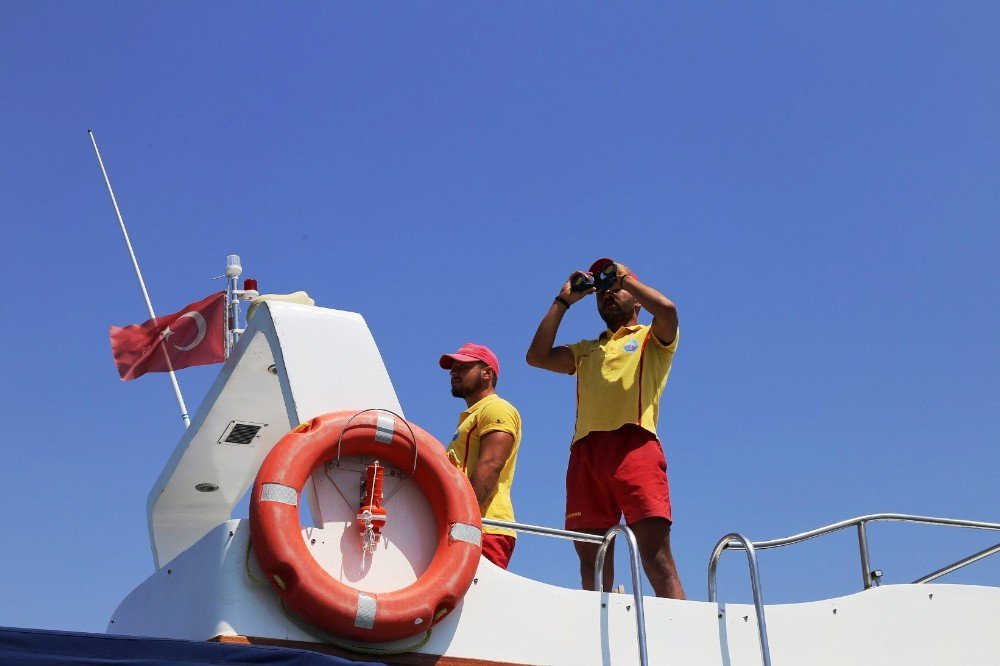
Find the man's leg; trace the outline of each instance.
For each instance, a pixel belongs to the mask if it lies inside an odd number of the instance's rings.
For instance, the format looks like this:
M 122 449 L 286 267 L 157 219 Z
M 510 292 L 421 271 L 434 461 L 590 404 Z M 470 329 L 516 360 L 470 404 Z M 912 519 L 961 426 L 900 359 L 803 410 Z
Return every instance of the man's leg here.
M 575 548 L 580 561 L 580 574 L 583 589 L 594 591 L 594 586 L 596 557 L 599 549 L 599 544 L 587 542 L 574 542 Z M 609 547 L 606 553 L 603 575 L 603 590 L 610 590 L 613 584 L 614 572 L 614 547 Z M 574 531 L 603 536 L 607 530 L 581 528 Z
M 599 458 L 595 467 L 595 449 L 608 433 L 592 433 L 577 441 L 572 447 L 567 470 L 566 483 L 567 497 L 565 526 L 568 530 L 603 536 L 607 530 L 595 526 L 605 525 L 609 527 L 619 521 L 621 513 L 608 486 L 606 470 L 610 467 Z M 595 559 L 600 545 L 587 542 L 573 542 L 579 559 L 582 589 L 594 590 Z M 604 589 L 610 589 L 614 575 L 613 549 L 609 548 L 606 555 L 603 575 Z
M 678 575 L 670 547 L 670 522 L 663 518 L 653 517 L 640 520 L 629 526 L 635 534 L 644 570 L 657 596 L 678 599 L 686 599 L 685 594 Z

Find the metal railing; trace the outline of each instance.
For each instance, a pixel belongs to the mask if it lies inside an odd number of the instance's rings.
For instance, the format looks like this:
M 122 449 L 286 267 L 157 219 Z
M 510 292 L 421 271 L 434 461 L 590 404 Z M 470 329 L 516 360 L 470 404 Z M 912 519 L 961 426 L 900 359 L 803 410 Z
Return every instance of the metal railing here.
M 717 603 L 716 584 L 716 571 L 717 563 L 722 551 L 734 541 L 738 543 L 746 550 L 750 572 L 753 597 L 760 641 L 760 650 L 764 666 L 771 666 L 761 585 L 754 544 L 741 534 L 731 533 L 721 539 L 714 549 L 710 562 L 708 600 L 713 603 Z
M 866 524 L 877 522 L 901 522 L 992 530 L 1000 530 L 1000 523 L 888 513 L 877 513 L 853 518 L 784 538 L 753 542 L 754 548 L 758 550 L 770 549 L 801 542 L 854 526 L 857 528 L 864 590 L 873 586 L 872 573 L 869 562 L 869 553 L 867 541 Z M 958 562 L 946 571 L 941 569 L 936 578 L 998 551 L 988 549 L 987 550 Z M 724 544 L 723 549 L 738 549 L 743 546 L 738 542 L 730 541 Z M 914 583 L 927 582 L 919 579 Z M 725 536 L 719 543 L 726 541 Z
M 935 571 L 914 581 L 913 584 L 921 584 L 929 582 L 965 566 L 995 553 L 1000 552 L 1000 543 L 992 546 Z
M 640 661 L 641 666 L 648 666 L 648 657 L 644 610 L 639 563 L 638 546 L 633 532 L 626 525 L 616 525 L 609 529 L 603 536 L 572 531 L 484 518 L 482 522 L 484 526 L 488 526 L 511 529 L 516 531 L 582 542 L 594 543 L 599 545 L 595 561 L 595 571 L 594 586 L 596 591 L 607 592 L 603 588 L 603 570 L 607 551 L 616 536 L 623 535 L 626 539 L 629 551 L 634 603 L 636 610 L 636 627 Z
M 599 548 L 595 561 L 594 588 L 603 592 L 603 574 L 606 552 L 617 535 L 623 535 L 626 539 L 630 556 L 630 564 L 634 601 L 636 608 L 636 619 L 638 644 L 640 655 L 640 663 L 645 666 L 648 662 L 647 646 L 646 642 L 644 609 L 639 568 L 638 547 L 635 535 L 629 527 L 620 524 L 612 527 L 605 533 L 603 541 Z
M 717 603 L 716 574 L 718 560 L 726 549 L 742 549 L 746 551 L 750 568 L 752 590 L 757 618 L 763 664 L 770 666 L 770 661 L 761 587 L 755 551 L 774 548 L 797 543 L 854 526 L 857 530 L 862 573 L 863 589 L 871 589 L 875 572 L 871 571 L 866 525 L 875 522 L 901 522 L 992 530 L 1000 530 L 1000 523 L 888 513 L 880 513 L 857 517 L 784 538 L 755 542 L 750 542 L 743 534 L 731 533 L 721 538 L 713 550 L 708 569 L 708 594 L 710 602 Z M 1000 551 L 1000 543 L 994 545 L 913 581 L 914 585 L 926 583 Z

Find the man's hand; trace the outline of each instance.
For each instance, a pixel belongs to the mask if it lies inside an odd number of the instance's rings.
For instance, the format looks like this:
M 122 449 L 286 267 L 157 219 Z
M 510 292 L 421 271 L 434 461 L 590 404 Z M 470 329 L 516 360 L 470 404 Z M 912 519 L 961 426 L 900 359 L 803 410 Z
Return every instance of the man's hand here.
M 593 275 L 585 271 L 574 271 L 563 285 L 558 296 L 571 304 L 577 302 L 586 296 L 597 291 L 596 287 L 593 286 L 581 291 L 576 291 L 572 290 L 572 283 L 574 278 L 579 275 L 583 275 L 593 280 Z
M 676 307 L 672 301 L 652 287 L 641 282 L 637 278 L 626 265 L 616 262 L 616 279 L 612 287 L 614 289 L 625 289 L 648 311 L 654 316 L 651 325 L 652 331 L 659 341 L 665 345 L 671 345 L 676 338 L 678 323 L 678 319 Z M 623 282 L 624 278 L 631 276 L 626 286 Z
M 623 281 L 625 277 L 631 275 L 631 270 L 625 265 L 616 261 L 614 264 L 616 269 L 616 277 L 614 282 L 611 287 L 612 290 L 616 290 L 624 288 Z
M 531 366 L 566 374 L 573 374 L 576 369 L 574 356 L 570 348 L 564 346 L 554 347 L 555 337 L 561 320 L 570 306 L 597 290 L 594 286 L 581 291 L 572 291 L 572 282 L 574 277 L 581 274 L 590 276 L 590 272 L 574 271 L 562 286 L 556 299 L 552 302 L 537 329 L 526 355 L 526 362 Z

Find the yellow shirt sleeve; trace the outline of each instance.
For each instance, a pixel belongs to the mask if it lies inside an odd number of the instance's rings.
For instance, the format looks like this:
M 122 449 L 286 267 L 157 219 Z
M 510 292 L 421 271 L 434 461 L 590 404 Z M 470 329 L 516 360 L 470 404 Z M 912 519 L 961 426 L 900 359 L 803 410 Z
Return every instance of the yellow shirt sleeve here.
M 496 431 L 510 433 L 516 440 L 519 436 L 520 426 L 520 419 L 515 407 L 503 400 L 493 400 L 483 407 L 478 417 L 479 431 L 480 437 L 488 433 Z
M 680 335 L 679 325 L 676 330 L 674 341 L 670 345 L 666 345 L 654 334 L 650 326 L 648 334 L 651 339 L 652 344 L 661 349 L 671 354 L 675 352 L 677 348 Z
M 580 363 L 581 357 L 588 355 L 592 352 L 597 341 L 585 339 L 575 343 L 565 345 L 573 354 L 576 367 L 578 370 Z

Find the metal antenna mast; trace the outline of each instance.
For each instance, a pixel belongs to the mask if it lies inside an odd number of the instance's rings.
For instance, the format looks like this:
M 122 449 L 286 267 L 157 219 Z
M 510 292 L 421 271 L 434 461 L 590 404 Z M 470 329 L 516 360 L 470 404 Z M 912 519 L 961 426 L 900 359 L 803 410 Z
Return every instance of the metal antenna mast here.
M 144 299 L 151 319 L 155 319 L 156 316 L 152 305 L 133 249 L 115 196 L 92 130 L 87 130 L 92 141 L 94 149 L 116 213 L 120 226 L 134 269 Z M 170 368 L 169 376 L 185 427 L 190 426 L 190 418 L 174 371 Z M 169 358 L 167 362 L 169 368 Z

